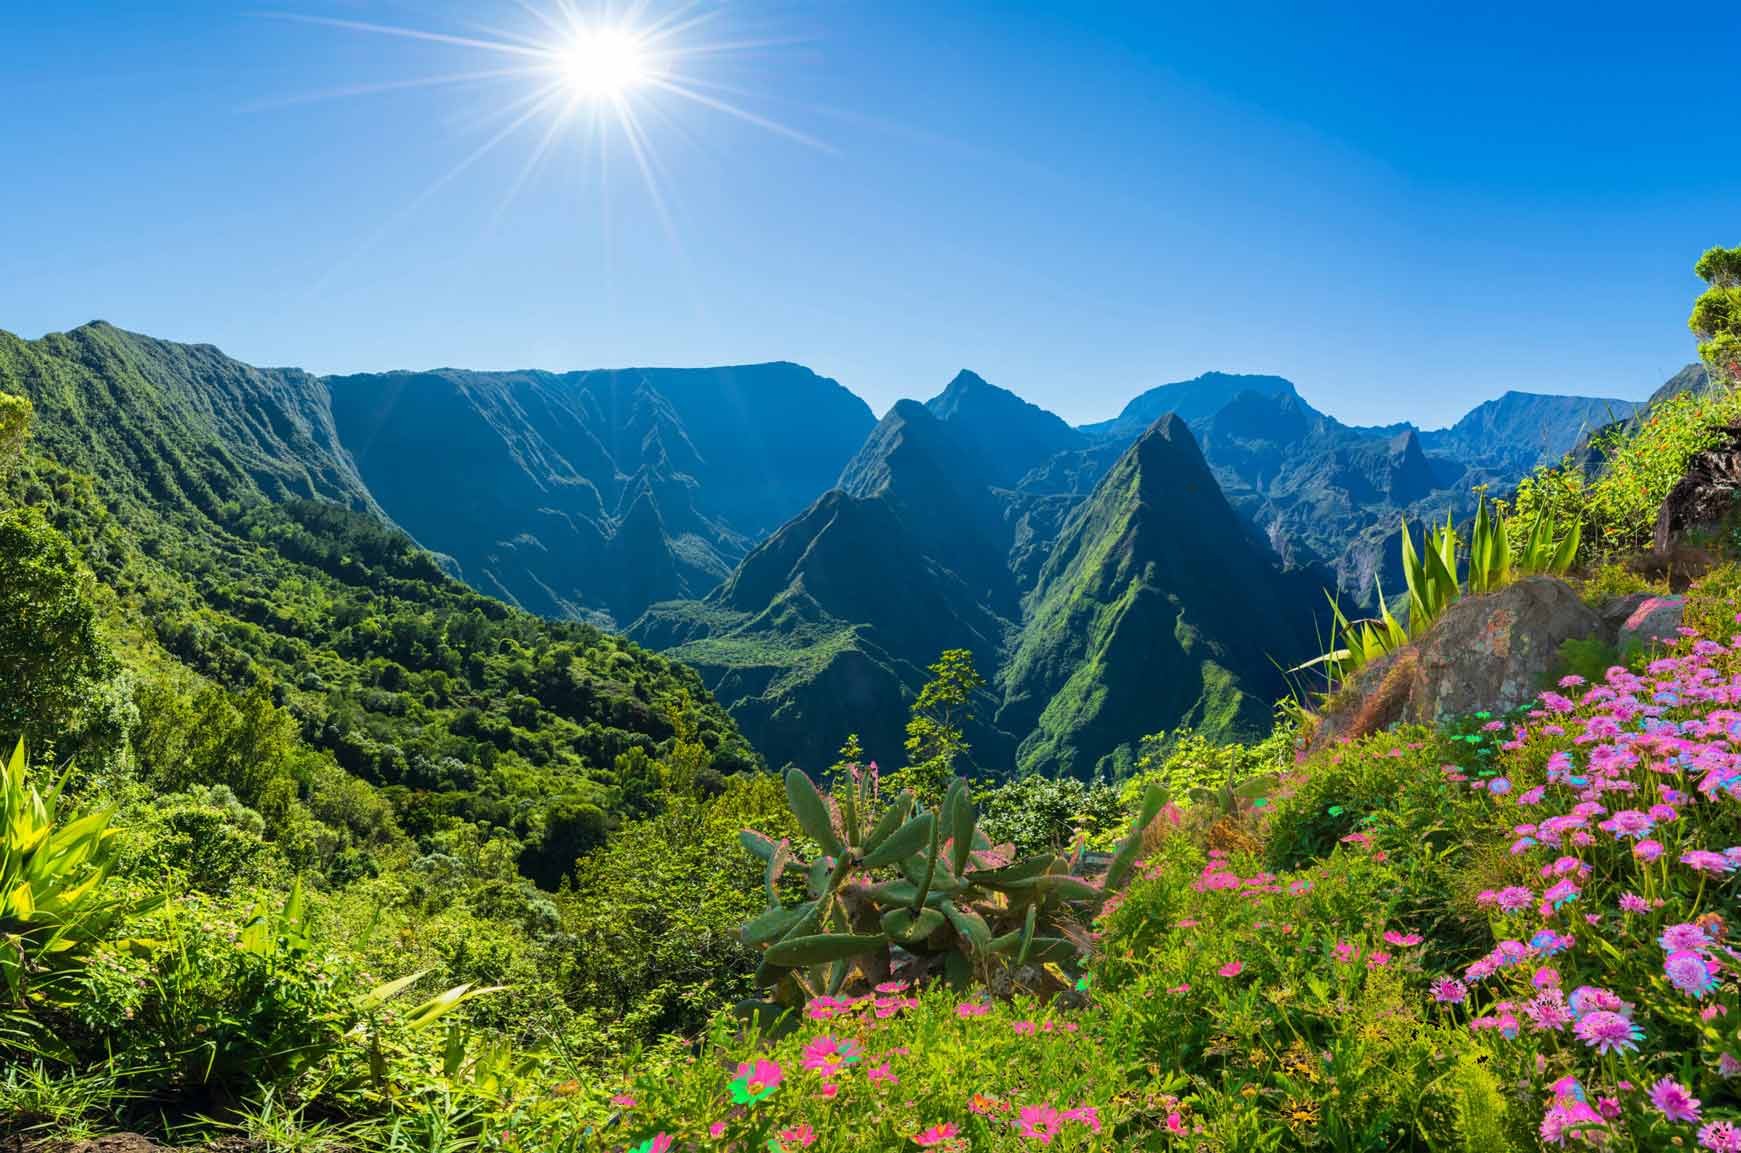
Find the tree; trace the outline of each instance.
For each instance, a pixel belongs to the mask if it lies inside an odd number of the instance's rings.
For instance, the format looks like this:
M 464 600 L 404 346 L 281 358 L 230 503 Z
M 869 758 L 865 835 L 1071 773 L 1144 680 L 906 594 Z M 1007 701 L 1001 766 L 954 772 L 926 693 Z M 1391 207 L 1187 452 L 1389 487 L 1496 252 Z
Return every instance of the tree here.
M 928 668 L 933 677 L 922 689 L 912 707 L 905 740 L 906 766 L 894 774 L 890 784 L 896 788 L 911 788 L 917 796 L 928 803 L 938 800 L 955 772 L 956 762 L 967 757 L 971 748 L 964 735 L 964 727 L 975 719 L 971 708 L 972 696 L 986 685 L 974 666 L 971 651 L 964 649 L 944 650 L 937 662 Z
M 1688 325 L 1700 339 L 1699 350 L 1714 376 L 1725 376 L 1732 381 L 1741 380 L 1741 247 L 1726 249 L 1714 247 L 1705 252 L 1695 266 L 1695 272 L 1711 286 L 1696 300 Z
M 0 392 L 0 481 L 4 481 L 13 465 L 22 454 L 23 445 L 28 435 L 33 406 L 27 398 Z
M 23 735 L 33 753 L 46 757 L 84 753 L 84 768 L 91 769 L 118 750 L 125 733 L 115 731 L 108 689 L 118 667 L 99 632 L 93 577 L 84 569 L 76 549 L 33 507 L 0 511 L 0 739 L 8 743 Z
M 542 888 L 553 892 L 574 870 L 578 859 L 605 843 L 609 830 L 608 815 L 596 804 L 573 798 L 563 798 L 552 805 L 545 816 L 542 836 L 522 851 L 519 862 L 520 872 Z

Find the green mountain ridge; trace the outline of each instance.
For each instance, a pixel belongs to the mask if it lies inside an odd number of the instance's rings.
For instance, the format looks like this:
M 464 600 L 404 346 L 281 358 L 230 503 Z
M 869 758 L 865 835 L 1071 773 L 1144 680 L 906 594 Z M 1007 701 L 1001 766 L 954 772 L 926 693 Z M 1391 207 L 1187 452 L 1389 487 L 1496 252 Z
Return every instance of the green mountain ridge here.
M 625 624 L 656 600 L 702 596 L 726 577 L 755 541 L 796 513 L 828 485 L 874 423 L 867 405 L 835 383 L 790 363 L 710 369 L 633 369 L 556 374 L 540 372 L 478 373 L 450 369 L 330 378 L 335 425 L 384 509 L 424 545 L 453 558 L 463 576 L 488 592 L 542 615 L 578 617 L 606 625 Z
M 456 818 L 503 827 L 537 847 L 550 813 L 563 806 L 591 806 L 604 821 L 631 807 L 646 756 L 660 756 L 681 730 L 692 733 L 715 773 L 754 767 L 756 756 L 689 669 L 580 622 L 542 619 L 482 595 L 444 574 L 435 558 L 386 520 L 335 434 L 326 382 L 295 370 L 257 370 L 206 346 L 176 346 L 96 324 L 31 342 L 0 332 L 0 392 L 24 395 L 36 409 L 29 452 L 9 484 L 13 501 L 38 508 L 81 551 L 102 589 L 111 632 L 125 638 L 143 684 L 197 678 L 241 699 L 255 693 L 292 718 L 303 740 L 354 776 L 387 790 L 407 827 L 422 832 Z
M 996 722 L 1024 734 L 1016 768 L 1074 776 L 1130 768 L 1135 740 L 1145 732 L 1188 725 L 1214 740 L 1261 732 L 1271 723 L 1274 700 L 1286 691 L 1279 670 L 1295 663 L 1312 648 L 1311 613 L 1299 610 L 1313 581 L 1282 572 L 1226 502 L 1183 418 L 1168 412 L 1132 445 L 1064 524 L 1029 598 L 1019 642 L 998 676 L 1004 697 Z
M 925 680 L 925 667 L 941 648 L 966 648 L 993 682 L 968 729 L 975 761 L 987 770 L 1092 774 L 1123 756 L 1141 734 L 1189 722 L 1216 737 L 1257 730 L 1266 721 L 1280 682 L 1274 664 L 1301 658 L 1312 615 L 1303 591 L 1227 505 L 1183 421 L 1168 415 L 1123 452 L 1088 494 L 1077 489 L 1093 462 L 1023 472 L 1040 493 L 998 489 L 980 451 L 927 406 L 900 401 L 883 420 L 833 490 L 751 553 L 730 580 L 699 604 L 656 604 L 629 635 L 691 664 L 772 763 L 823 764 L 850 732 L 859 734 L 868 755 L 887 763 L 898 755 L 906 708 Z M 1022 599 L 1018 566 L 1038 566 L 1036 587 Z M 1251 598 L 1268 607 L 1253 616 L 1244 607 Z M 1030 552 L 1023 531 L 1045 541 Z
M 1090 773 L 1114 764 L 1141 733 L 1188 722 L 1214 733 L 1245 732 L 1265 695 L 1278 691 L 1273 664 L 1304 654 L 1287 614 L 1309 629 L 1325 585 L 1365 598 L 1376 581 L 1393 586 L 1396 524 L 1463 508 L 1471 484 L 1506 480 L 1523 455 L 1547 451 L 1612 402 L 1506 394 L 1446 431 L 1350 428 L 1313 409 L 1283 377 L 1213 374 L 1147 391 L 1113 421 L 1079 428 L 964 369 L 930 402 L 898 401 L 879 422 L 841 386 L 794 364 L 559 373 L 443 370 L 319 378 L 293 369 L 251 369 L 207 346 L 180 346 L 94 325 L 33 343 L 9 338 L 16 388 L 39 402 L 39 446 L 109 484 L 147 536 L 169 517 L 176 550 L 187 531 L 262 534 L 280 551 L 309 531 L 354 533 L 304 511 L 297 527 L 249 522 L 239 510 L 316 499 L 401 527 L 476 589 L 549 618 L 630 623 L 629 636 L 695 668 L 691 692 L 713 691 L 767 757 L 818 768 L 852 731 L 885 763 L 897 760 L 907 707 L 941 648 L 966 647 L 993 681 L 968 728 L 985 768 Z M 1252 648 L 1226 602 L 1247 568 L 1261 573 L 1266 629 L 1269 649 Z M 410 773 L 380 749 L 399 745 L 377 734 L 350 762 L 383 779 L 443 780 L 427 766 Z M 585 777 L 616 757 L 620 742 L 568 754 L 540 746 L 535 759 Z M 1456 455 L 1463 440 L 1499 435 L 1529 428 L 1518 454 L 1472 462 Z M 258 659 L 251 641 L 198 659 L 234 682 Z M 1126 702 L 1122 683 L 1079 693 L 1065 666 L 1097 669 L 1114 683 L 1126 667 L 1144 691 Z M 1172 537 L 1193 563 L 1161 563 L 1154 541 Z M 264 588 L 245 608 L 256 628 L 271 612 Z M 288 693 L 303 716 L 319 712 L 311 693 Z M 476 735 L 464 736 L 459 759 L 480 756 Z M 720 749 L 739 747 L 712 721 Z M 742 750 L 721 754 L 722 766 L 744 763 Z M 1164 419 L 1130 430 L 1151 409 Z

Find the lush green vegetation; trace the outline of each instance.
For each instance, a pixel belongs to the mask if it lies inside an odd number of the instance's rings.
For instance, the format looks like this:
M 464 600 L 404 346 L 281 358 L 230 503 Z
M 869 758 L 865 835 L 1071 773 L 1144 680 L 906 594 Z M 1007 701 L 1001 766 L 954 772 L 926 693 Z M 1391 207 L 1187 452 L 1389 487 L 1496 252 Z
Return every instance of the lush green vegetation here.
M 1335 600 L 1331 599 L 1338 647 L 1294 671 L 1323 665 L 1333 686 L 1366 664 L 1424 635 L 1448 607 L 1465 594 L 1478 595 L 1496 591 L 1518 577 L 1535 574 L 1565 575 L 1577 556 L 1583 524 L 1573 516 L 1563 532 L 1558 529 L 1559 518 L 1551 507 L 1538 507 L 1526 529 L 1517 519 L 1508 520 L 1497 501 L 1491 510 L 1484 495 L 1478 499 L 1477 510 L 1466 546 L 1450 518 L 1427 533 L 1418 552 L 1406 521 L 1400 537 L 1402 566 L 1407 587 L 1404 620 L 1393 615 L 1381 587 L 1378 591 L 1379 618 L 1350 621 Z
M 297 373 L 264 374 L 205 350 L 162 344 L 95 326 L 31 344 L 0 336 L 0 391 L 23 391 L 36 402 L 36 448 L 12 466 L 0 545 L 37 587 L 9 586 L 5 596 L 26 597 L 46 619 L 11 633 L 10 676 L 33 679 L 0 704 L 10 732 L 29 720 L 33 751 L 64 760 L 73 740 L 92 747 L 78 762 L 94 772 L 125 752 L 145 782 L 172 789 L 187 781 L 228 785 L 248 807 L 269 806 L 274 779 L 303 782 L 337 768 L 380 789 L 412 837 L 479 822 L 520 842 L 529 875 L 551 887 L 608 826 L 651 813 L 648 800 L 674 741 L 691 740 L 707 749 L 698 787 L 713 789 L 757 759 L 691 672 L 587 625 L 543 620 L 508 608 L 444 576 L 435 559 L 371 513 L 367 496 L 309 416 L 319 384 Z M 92 687 L 105 679 L 93 624 L 98 615 L 131 660 L 110 679 L 112 703 Z M 70 615 L 76 585 L 94 608 Z M 55 664 L 53 685 L 32 671 Z M 136 722 L 137 740 L 116 729 Z
M 75 1135 L 128 1125 L 183 1145 L 234 1136 L 269 1150 L 687 1150 L 1454 1149 L 1741 1147 L 1741 1005 L 1731 924 L 1741 842 L 1741 563 L 1719 566 L 1693 587 L 1682 639 L 1666 651 L 1569 651 L 1567 675 L 1523 709 L 1300 751 L 1305 715 L 1284 707 L 1264 740 L 1232 745 L 1187 729 L 1124 742 L 1117 782 L 1027 777 L 964 782 L 981 685 L 969 652 L 947 651 L 912 695 L 907 765 L 884 773 L 850 740 L 827 779 L 761 773 L 691 674 L 585 626 L 542 623 L 467 591 L 351 494 L 337 460 L 302 473 L 272 446 L 307 424 L 222 436 L 146 372 L 128 390 L 165 407 L 118 437 L 87 421 L 88 446 L 64 433 L 88 359 L 144 355 L 96 334 L 91 348 L 17 373 L 62 431 L 26 443 L 27 406 L 0 393 L 0 564 L 0 716 L 26 738 L 0 772 L 0 1133 Z M 1483 516 L 1471 537 L 1471 591 L 1578 556 L 1615 557 L 1635 525 L 1616 503 L 1555 503 L 1552 520 L 1525 494 L 1505 525 Z M 1116 532 L 1070 536 L 1095 569 L 1148 588 L 1162 564 L 1116 502 L 1102 511 Z M 1615 435 L 1610 462 L 1707 437 L 1734 403 L 1717 389 L 1699 406 Z M 1441 537 L 1408 571 L 1426 618 L 1458 594 L 1457 542 Z M 1610 562 L 1583 569 L 1587 596 L 1625 589 L 1640 579 Z M 1094 580 L 1096 621 L 1133 598 Z M 233 381 L 295 396 L 295 379 Z M 1599 495 L 1625 464 L 1585 484 Z

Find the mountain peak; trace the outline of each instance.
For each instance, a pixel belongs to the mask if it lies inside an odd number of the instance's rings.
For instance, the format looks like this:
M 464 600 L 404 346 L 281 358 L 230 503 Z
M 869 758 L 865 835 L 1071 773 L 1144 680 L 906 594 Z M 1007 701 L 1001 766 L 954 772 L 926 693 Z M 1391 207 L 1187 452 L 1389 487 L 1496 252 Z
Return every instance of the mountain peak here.
M 946 396 L 950 394 L 981 388 L 989 389 L 996 388 L 978 374 L 969 369 L 962 368 L 952 379 L 942 395 Z
M 1084 447 L 1084 437 L 1056 415 L 1025 400 L 1009 390 L 989 383 L 971 370 L 962 369 L 942 392 L 923 406 L 940 421 L 946 422 L 962 443 L 974 449 L 985 461 L 992 484 L 1010 488 L 1025 474 L 1058 453 Z
M 1129 402 L 1115 419 L 1082 426 L 1079 431 L 1097 438 L 1126 437 L 1136 435 L 1165 412 L 1175 412 L 1188 421 L 1206 420 L 1245 392 L 1269 396 L 1297 396 L 1296 386 L 1284 378 L 1272 375 L 1208 372 L 1187 380 L 1160 385 L 1143 392 Z

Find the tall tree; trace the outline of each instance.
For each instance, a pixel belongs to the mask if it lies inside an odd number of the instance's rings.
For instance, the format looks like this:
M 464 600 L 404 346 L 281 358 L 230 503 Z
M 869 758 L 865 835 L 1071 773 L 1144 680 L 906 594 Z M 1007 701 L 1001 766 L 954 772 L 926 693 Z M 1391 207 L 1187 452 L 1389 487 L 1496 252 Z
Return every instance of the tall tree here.
M 80 752 L 86 768 L 97 768 L 120 748 L 126 734 L 108 687 L 117 666 L 99 631 L 93 578 L 83 567 L 76 549 L 33 507 L 0 510 L 0 742 L 25 737 L 33 755 L 63 757 Z
M 893 785 L 898 788 L 911 788 L 922 801 L 933 802 L 939 799 L 956 770 L 957 761 L 967 758 L 970 750 L 963 728 L 975 718 L 971 710 L 972 696 L 986 685 L 976 669 L 969 649 L 946 649 L 929 669 L 932 676 L 914 702 L 906 729 L 906 766 L 894 774 Z
M 1714 376 L 1725 377 L 1732 382 L 1741 381 L 1741 247 L 1729 248 L 1713 247 L 1705 252 L 1695 266 L 1695 272 L 1710 285 L 1696 302 L 1688 325 L 1700 339 L 1699 350 Z

